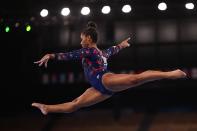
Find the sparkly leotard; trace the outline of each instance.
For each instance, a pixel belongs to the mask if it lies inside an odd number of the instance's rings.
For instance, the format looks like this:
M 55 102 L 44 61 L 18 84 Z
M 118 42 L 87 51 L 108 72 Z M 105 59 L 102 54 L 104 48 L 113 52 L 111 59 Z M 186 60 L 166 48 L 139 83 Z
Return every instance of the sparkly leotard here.
M 107 59 L 111 56 L 117 53 L 121 50 L 121 48 L 118 44 L 118 46 L 113 46 L 105 50 L 100 51 L 93 47 L 89 48 L 83 48 L 69 52 L 63 53 L 56 53 L 55 55 L 55 59 L 60 60 L 81 60 L 82 62 L 83 67 L 86 79 L 88 80 L 93 87 L 99 91 L 104 94 L 111 95 L 113 94 L 113 92 L 105 88 L 102 82 L 102 77 L 105 73 L 109 72 L 107 68 Z

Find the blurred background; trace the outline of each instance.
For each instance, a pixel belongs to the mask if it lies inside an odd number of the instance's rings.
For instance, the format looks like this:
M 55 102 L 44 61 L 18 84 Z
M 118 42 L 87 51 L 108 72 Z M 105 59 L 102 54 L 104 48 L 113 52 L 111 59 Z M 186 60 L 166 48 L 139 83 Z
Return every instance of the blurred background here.
M 121 131 L 197 131 L 197 110 L 196 102 L 197 98 L 196 94 L 197 82 L 197 64 L 196 60 L 197 52 L 197 2 L 193 0 L 102 0 L 42 0 L 38 1 L 28 0 L 17 0 L 19 1 L 5 0 L 0 6 L 0 28 L 1 50 L 1 82 L 0 101 L 1 105 L 0 112 L 0 131 L 61 131 L 65 130 L 72 131 Z M 50 61 L 47 68 L 36 66 L 33 62 L 38 60 L 47 53 L 64 52 L 75 50 L 80 48 L 80 34 L 90 20 L 97 23 L 99 35 L 98 48 L 104 49 L 117 44 L 129 36 L 131 37 L 130 46 L 108 60 L 109 69 L 113 72 L 118 73 L 138 73 L 149 69 L 160 70 L 171 70 L 179 68 L 185 71 L 188 75 L 188 79 L 168 80 L 163 80 L 151 82 L 116 94 L 108 100 L 70 114 L 50 114 L 46 116 L 42 115 L 38 109 L 30 107 L 32 102 L 39 102 L 49 104 L 54 104 L 66 102 L 72 100 L 84 92 L 90 86 L 85 79 L 80 61 Z

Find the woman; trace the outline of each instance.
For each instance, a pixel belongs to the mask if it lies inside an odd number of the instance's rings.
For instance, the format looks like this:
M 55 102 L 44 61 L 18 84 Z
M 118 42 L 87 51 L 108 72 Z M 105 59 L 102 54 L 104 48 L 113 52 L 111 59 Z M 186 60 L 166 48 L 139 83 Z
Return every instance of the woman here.
M 46 68 L 48 61 L 52 59 L 61 60 L 81 60 L 84 70 L 85 75 L 92 87 L 88 88 L 82 95 L 70 102 L 63 103 L 61 104 L 49 105 L 38 103 L 32 103 L 32 106 L 39 108 L 44 115 L 55 112 L 64 113 L 69 113 L 75 111 L 80 108 L 90 106 L 97 103 L 105 100 L 112 96 L 114 93 L 128 89 L 151 81 L 163 79 L 172 79 L 183 78 L 187 75 L 182 71 L 178 69 L 176 70 L 166 72 L 160 71 L 154 71 L 150 70 L 143 72 L 139 74 L 116 74 L 108 71 L 107 66 L 107 59 L 111 56 L 118 53 L 121 50 L 125 48 L 130 46 L 128 42 L 129 38 L 123 41 L 119 44 L 111 47 L 105 50 L 98 49 L 97 44 L 97 40 L 98 34 L 96 30 L 96 24 L 93 22 L 88 22 L 87 27 L 81 34 L 81 44 L 82 48 L 71 52 L 62 53 L 46 54 L 40 61 L 34 62 L 40 66 L 44 64 Z

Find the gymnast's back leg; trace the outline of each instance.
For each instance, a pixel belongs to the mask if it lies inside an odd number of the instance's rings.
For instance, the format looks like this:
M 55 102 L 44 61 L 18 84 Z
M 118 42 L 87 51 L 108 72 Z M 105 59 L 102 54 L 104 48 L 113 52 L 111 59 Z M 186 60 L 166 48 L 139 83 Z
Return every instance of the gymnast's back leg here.
M 186 73 L 178 69 L 177 70 L 169 71 L 163 72 L 165 71 L 158 71 L 150 70 L 137 74 L 118 74 L 108 73 L 102 76 L 102 82 L 107 89 L 112 91 L 117 92 L 125 90 L 133 87 L 138 86 L 145 83 L 152 81 L 164 79 L 175 79 L 182 78 L 186 77 Z

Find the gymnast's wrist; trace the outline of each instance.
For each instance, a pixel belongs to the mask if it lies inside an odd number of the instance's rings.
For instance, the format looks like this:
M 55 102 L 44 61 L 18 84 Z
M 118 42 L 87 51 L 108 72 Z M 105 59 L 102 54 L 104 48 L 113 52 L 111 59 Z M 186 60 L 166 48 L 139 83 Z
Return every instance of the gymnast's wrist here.
M 120 44 L 117 45 L 119 49 L 123 49 L 124 47 Z
M 56 55 L 53 53 L 48 55 L 50 56 L 50 59 L 55 59 Z

